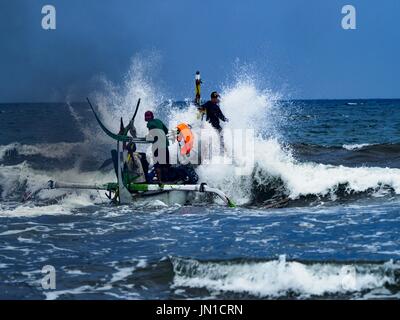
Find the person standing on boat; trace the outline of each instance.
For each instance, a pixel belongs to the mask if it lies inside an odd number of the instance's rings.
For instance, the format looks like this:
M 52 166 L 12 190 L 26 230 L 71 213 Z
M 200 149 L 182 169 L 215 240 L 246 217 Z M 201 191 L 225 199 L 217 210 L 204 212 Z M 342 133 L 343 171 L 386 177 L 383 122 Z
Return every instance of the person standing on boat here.
M 211 100 L 210 100 L 201 106 L 201 108 L 206 114 L 206 119 L 218 133 L 220 137 L 221 150 L 224 150 L 224 144 L 223 139 L 222 128 L 220 124 L 220 120 L 226 122 L 230 121 L 224 116 L 224 115 L 221 110 L 219 105 L 220 101 L 220 99 L 219 101 L 220 95 L 215 91 L 211 93 Z
M 159 180 L 161 181 L 168 176 L 168 172 L 170 167 L 169 160 L 169 152 L 168 148 L 169 144 L 167 136 L 168 132 L 168 129 L 163 122 L 159 119 L 154 118 L 154 114 L 150 111 L 145 111 L 145 120 L 147 123 L 147 127 L 149 130 L 149 137 L 152 138 L 153 146 L 152 150 L 153 154 L 154 166 L 155 172 Z

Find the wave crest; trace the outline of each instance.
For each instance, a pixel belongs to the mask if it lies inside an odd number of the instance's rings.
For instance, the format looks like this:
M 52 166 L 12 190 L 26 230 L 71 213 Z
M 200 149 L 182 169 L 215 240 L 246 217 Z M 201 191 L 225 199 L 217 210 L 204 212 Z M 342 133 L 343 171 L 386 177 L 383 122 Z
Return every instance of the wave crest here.
M 281 297 L 298 297 L 302 298 L 368 292 L 379 289 L 386 289 L 392 285 L 399 285 L 399 264 L 391 261 L 384 263 L 328 263 L 287 261 L 285 256 L 280 256 L 278 260 L 262 261 L 221 261 L 211 262 L 192 259 L 171 258 L 174 273 L 173 288 L 205 288 L 214 295 L 230 292 L 238 294 L 243 294 L 261 298 L 266 297 L 276 298 Z

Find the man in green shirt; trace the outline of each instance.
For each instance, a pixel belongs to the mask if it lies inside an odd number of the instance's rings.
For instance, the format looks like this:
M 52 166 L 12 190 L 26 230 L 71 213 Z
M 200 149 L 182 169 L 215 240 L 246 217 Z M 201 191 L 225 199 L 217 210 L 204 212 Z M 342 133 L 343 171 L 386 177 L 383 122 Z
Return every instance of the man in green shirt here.
M 168 176 L 168 171 L 170 167 L 169 160 L 169 153 L 168 148 L 169 144 L 167 136 L 168 132 L 168 129 L 162 121 L 158 119 L 155 119 L 153 113 L 150 111 L 145 111 L 145 120 L 147 123 L 147 127 L 149 130 L 149 135 L 154 137 L 153 146 L 153 153 L 154 165 L 155 171 L 160 181 L 166 180 L 162 178 Z

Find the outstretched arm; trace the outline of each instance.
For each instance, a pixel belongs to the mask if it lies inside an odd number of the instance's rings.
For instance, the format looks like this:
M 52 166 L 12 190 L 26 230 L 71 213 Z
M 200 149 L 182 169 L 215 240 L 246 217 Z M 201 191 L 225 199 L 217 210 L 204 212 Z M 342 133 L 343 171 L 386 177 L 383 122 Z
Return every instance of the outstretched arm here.
M 227 119 L 222 112 L 219 106 L 217 106 L 215 113 L 217 117 L 221 120 L 225 122 L 227 121 Z

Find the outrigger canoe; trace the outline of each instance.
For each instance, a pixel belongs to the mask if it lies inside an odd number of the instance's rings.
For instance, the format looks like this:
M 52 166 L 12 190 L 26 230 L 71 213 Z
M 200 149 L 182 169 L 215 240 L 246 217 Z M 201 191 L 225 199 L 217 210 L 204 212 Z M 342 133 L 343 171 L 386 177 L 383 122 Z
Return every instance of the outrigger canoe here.
M 205 183 L 196 184 L 142 183 L 130 183 L 124 182 L 123 175 L 123 152 L 122 143 L 132 142 L 137 143 L 153 143 L 145 138 L 130 137 L 126 134 L 114 134 L 102 123 L 89 100 L 87 100 L 99 125 L 106 134 L 111 138 L 117 141 L 117 161 L 116 165 L 117 171 L 117 182 L 102 184 L 83 184 L 60 182 L 50 180 L 42 189 L 76 189 L 99 190 L 104 190 L 108 192 L 107 196 L 116 204 L 130 204 L 139 202 L 141 200 L 154 201 L 158 200 L 167 205 L 172 205 L 177 204 L 184 205 L 189 203 L 194 200 L 196 193 L 205 193 L 212 194 L 218 197 L 229 207 L 235 207 L 235 205 L 221 190 L 210 187 Z M 140 98 L 135 113 L 136 115 L 140 100 Z

